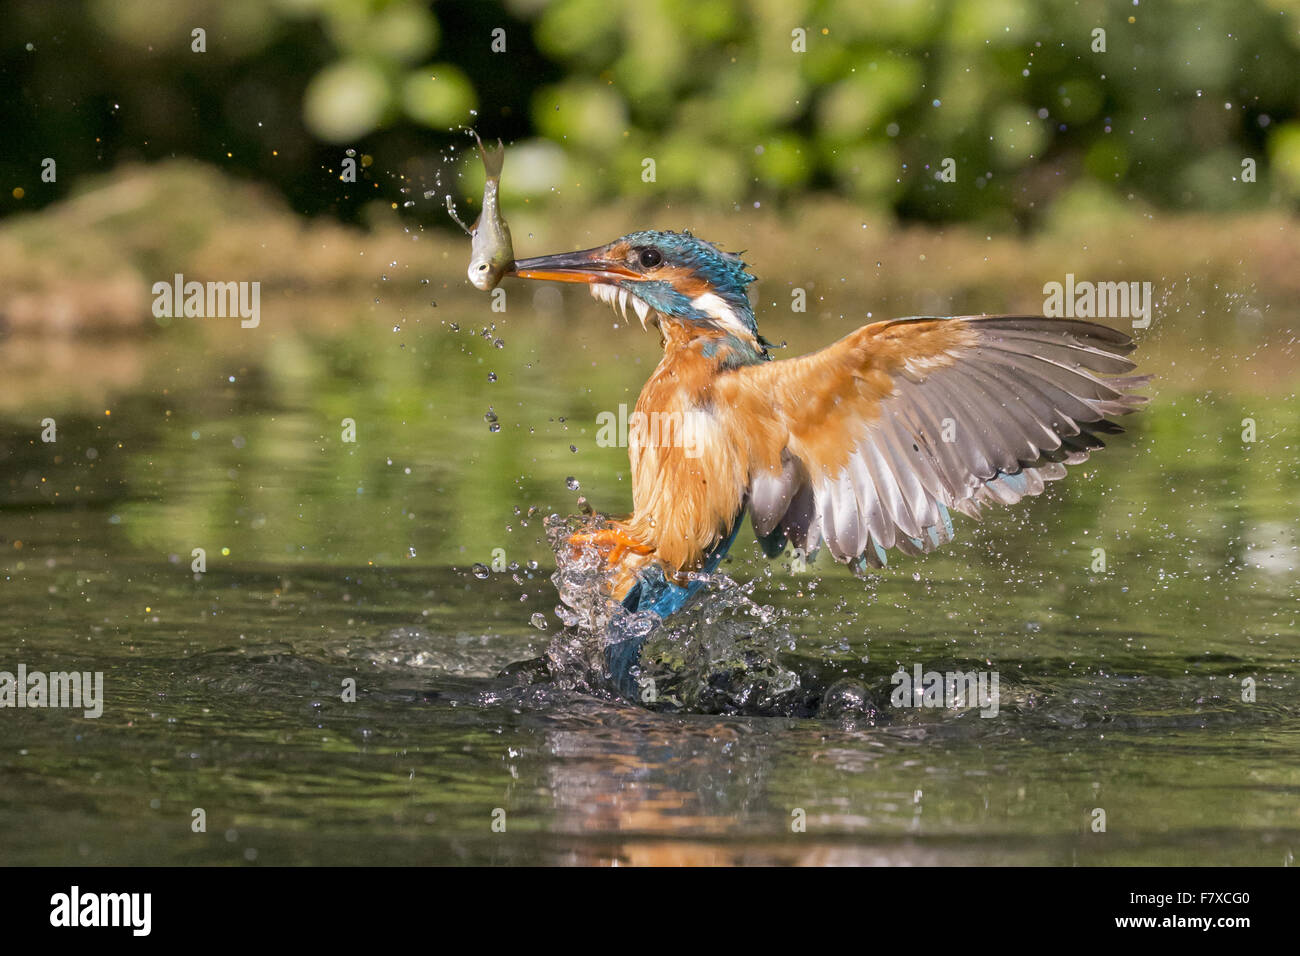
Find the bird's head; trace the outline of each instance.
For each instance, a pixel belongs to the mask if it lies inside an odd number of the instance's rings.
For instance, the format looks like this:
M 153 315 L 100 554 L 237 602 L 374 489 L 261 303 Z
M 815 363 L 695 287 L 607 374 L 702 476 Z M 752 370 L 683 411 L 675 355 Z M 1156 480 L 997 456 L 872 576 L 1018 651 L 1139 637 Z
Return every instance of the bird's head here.
M 582 251 L 517 260 L 512 274 L 520 278 L 587 283 L 593 296 L 627 312 L 630 305 L 645 326 L 651 314 L 658 320 L 716 328 L 757 343 L 761 341 L 745 289 L 753 279 L 740 258 L 686 232 L 643 231 L 632 233 L 603 246 Z

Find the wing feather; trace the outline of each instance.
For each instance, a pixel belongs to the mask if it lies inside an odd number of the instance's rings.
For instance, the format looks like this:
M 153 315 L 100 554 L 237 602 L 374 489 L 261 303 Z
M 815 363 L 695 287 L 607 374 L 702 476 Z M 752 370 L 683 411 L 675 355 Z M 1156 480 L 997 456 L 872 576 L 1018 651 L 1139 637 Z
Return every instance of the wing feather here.
M 876 442 L 870 441 L 859 447 L 857 454 L 864 462 L 872 483 L 882 517 L 881 527 L 878 534 L 872 533 L 876 543 L 886 550 L 894 547 L 898 531 L 903 529 L 900 513 L 902 502 L 901 496 Z
M 977 518 L 985 503 L 1010 504 L 1036 494 L 1105 444 L 1099 436 L 1123 431 L 1105 416 L 1128 414 L 1147 400 L 1133 391 L 1149 379 L 1133 374 L 1132 342 L 1125 334 L 1094 323 L 1026 316 L 897 319 L 866 326 L 812 355 L 731 370 L 717 381 L 718 398 L 755 422 L 749 500 L 756 533 L 773 554 L 788 540 L 809 554 L 824 544 L 838 562 L 882 566 L 890 547 L 918 555 L 952 539 L 951 510 Z

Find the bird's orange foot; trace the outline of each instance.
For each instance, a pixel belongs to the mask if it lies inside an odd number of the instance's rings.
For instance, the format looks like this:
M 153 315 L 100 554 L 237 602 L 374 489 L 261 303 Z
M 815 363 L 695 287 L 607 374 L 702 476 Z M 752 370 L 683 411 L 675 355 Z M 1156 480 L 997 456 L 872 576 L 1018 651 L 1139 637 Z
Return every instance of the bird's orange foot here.
M 576 557 L 588 548 L 594 548 L 607 563 L 614 564 L 618 562 L 627 554 L 647 555 L 653 552 L 653 548 L 638 541 L 617 528 L 606 528 L 597 530 L 576 532 L 569 537 L 569 543 Z

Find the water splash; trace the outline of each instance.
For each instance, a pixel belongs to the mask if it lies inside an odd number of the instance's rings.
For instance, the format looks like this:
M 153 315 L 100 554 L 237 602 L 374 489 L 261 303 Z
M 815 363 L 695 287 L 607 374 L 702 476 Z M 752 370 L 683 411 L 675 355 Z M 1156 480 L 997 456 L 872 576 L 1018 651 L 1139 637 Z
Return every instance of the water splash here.
M 760 714 L 807 717 L 817 713 L 823 696 L 822 689 L 806 685 L 800 674 L 781 660 L 796 647 L 784 614 L 751 599 L 755 583 L 741 584 L 722 573 L 700 576 L 706 586 L 687 607 L 664 622 L 650 611 L 630 612 L 610 595 L 607 569 L 599 553 L 589 545 L 576 550 L 569 542 L 573 533 L 605 527 L 607 517 L 597 514 L 566 518 L 551 514 L 545 521 L 546 536 L 557 558 L 553 580 L 561 600 L 555 612 L 565 626 L 548 647 L 544 660 L 552 680 L 562 687 L 610 697 L 616 693 L 607 658 L 607 647 L 632 636 L 644 639 L 640 661 L 634 671 L 639 702 L 652 710 L 721 714 Z

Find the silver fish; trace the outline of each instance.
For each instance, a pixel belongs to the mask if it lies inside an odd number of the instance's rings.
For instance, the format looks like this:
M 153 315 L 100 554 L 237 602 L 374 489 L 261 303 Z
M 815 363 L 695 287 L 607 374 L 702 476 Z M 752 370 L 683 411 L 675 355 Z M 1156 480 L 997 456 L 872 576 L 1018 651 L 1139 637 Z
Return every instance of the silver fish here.
M 469 231 L 472 238 L 471 259 L 468 269 L 468 277 L 476 288 L 485 291 L 495 288 L 502 278 L 514 265 L 514 255 L 509 227 L 501 212 L 499 202 L 499 182 L 504 159 L 504 146 L 499 139 L 497 150 L 487 151 L 475 132 L 486 175 L 480 215 Z

